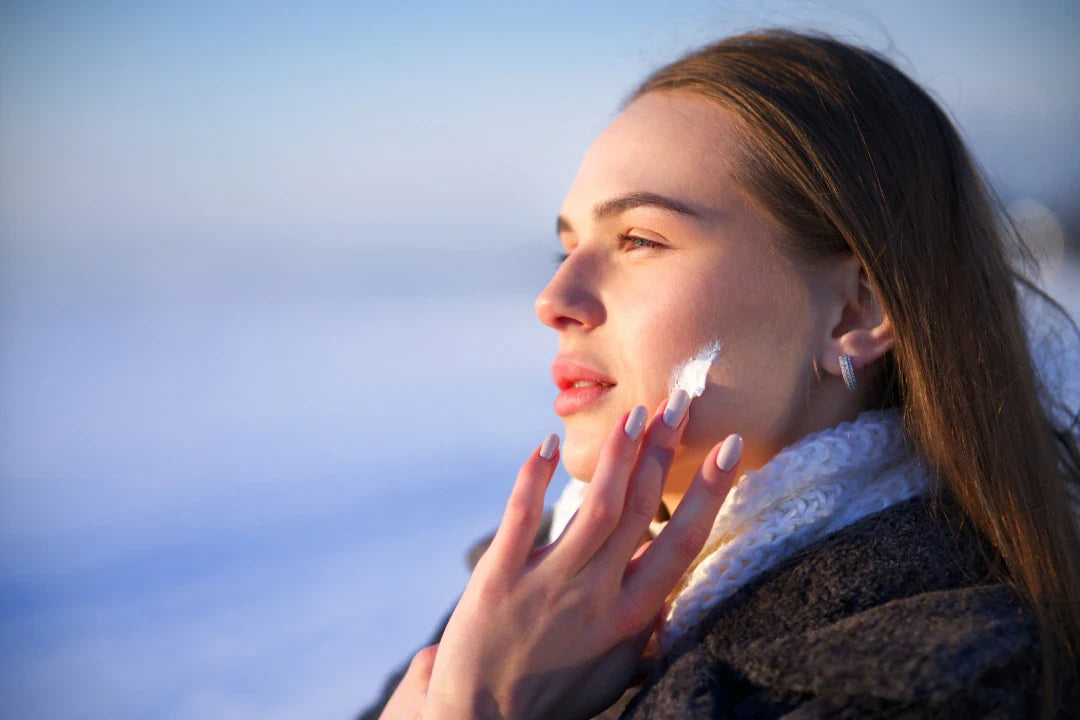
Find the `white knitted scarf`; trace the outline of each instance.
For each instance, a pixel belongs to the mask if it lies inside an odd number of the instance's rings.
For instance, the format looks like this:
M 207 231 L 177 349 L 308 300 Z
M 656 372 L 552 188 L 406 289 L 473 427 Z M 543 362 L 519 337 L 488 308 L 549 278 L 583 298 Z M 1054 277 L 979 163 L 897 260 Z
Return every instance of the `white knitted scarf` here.
M 914 454 L 902 427 L 898 409 L 863 411 L 856 419 L 807 435 L 779 452 L 759 469 L 743 472 L 725 499 L 702 552 L 683 589 L 664 607 L 657 637 L 661 652 L 667 652 L 678 637 L 704 618 L 709 609 L 766 570 L 811 543 L 873 513 L 929 490 L 931 477 L 924 463 Z M 559 536 L 581 503 L 587 483 L 571 477 L 554 506 L 549 542 Z M 650 529 L 654 535 L 663 525 L 655 522 Z

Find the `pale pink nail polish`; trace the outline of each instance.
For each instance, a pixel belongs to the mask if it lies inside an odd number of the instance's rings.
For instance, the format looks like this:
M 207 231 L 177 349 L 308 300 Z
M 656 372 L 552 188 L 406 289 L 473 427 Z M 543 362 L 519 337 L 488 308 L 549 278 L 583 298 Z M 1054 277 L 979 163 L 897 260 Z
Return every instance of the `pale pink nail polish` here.
M 555 452 L 559 446 L 559 436 L 556 434 L 551 434 L 544 441 L 539 452 L 540 456 L 548 461 L 554 456 Z
M 740 458 L 743 447 L 743 440 L 739 434 L 730 434 L 724 441 L 716 457 L 716 463 L 721 471 L 728 472 L 733 468 Z
M 685 415 L 690 402 L 689 396 L 685 390 L 677 389 L 672 392 L 670 397 L 663 413 L 663 422 L 670 428 L 675 429 L 680 423 Z
M 644 429 L 646 423 L 648 411 L 644 406 L 639 405 L 630 413 L 624 427 L 624 433 L 630 439 L 636 441 L 641 435 Z

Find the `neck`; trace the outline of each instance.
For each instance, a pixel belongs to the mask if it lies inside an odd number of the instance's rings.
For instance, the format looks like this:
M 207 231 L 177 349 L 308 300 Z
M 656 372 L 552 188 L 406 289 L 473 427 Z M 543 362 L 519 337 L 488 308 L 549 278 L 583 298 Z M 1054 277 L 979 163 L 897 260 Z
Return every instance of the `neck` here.
M 732 484 L 746 471 L 759 469 L 767 464 L 776 454 L 813 433 L 831 429 L 843 422 L 854 422 L 863 411 L 860 398 L 845 389 L 843 394 L 837 394 L 838 401 L 826 406 L 819 406 L 817 414 L 800 414 L 790 417 L 778 432 L 775 428 L 766 442 L 756 442 L 754 438 L 762 439 L 764 435 L 750 432 L 742 433 L 745 443 L 738 466 L 737 476 L 731 478 Z M 690 487 L 705 458 L 712 446 L 700 448 L 681 445 L 677 450 L 676 455 L 667 476 L 662 494 L 663 502 L 669 512 L 673 513 Z
M 703 452 L 690 455 L 688 448 L 682 447 L 673 462 L 666 479 L 662 493 L 663 503 L 669 513 L 673 514 L 688 490 L 701 467 L 710 448 Z M 737 470 L 730 478 L 732 485 L 740 475 L 747 470 L 760 468 L 776 453 L 763 455 L 750 446 L 745 444 Z M 662 508 L 660 514 L 664 513 Z
M 743 511 L 748 499 L 756 502 L 771 493 L 785 493 L 787 489 L 835 481 L 827 476 L 834 470 L 841 473 L 864 472 L 890 460 L 891 455 L 907 451 L 901 418 L 896 408 L 885 411 L 869 411 L 854 422 L 843 423 L 825 432 L 811 434 L 764 460 L 753 458 L 739 465 L 736 473 L 731 473 L 732 484 L 742 477 L 751 481 L 737 484 L 733 490 L 744 499 L 725 498 L 720 516 Z M 703 459 L 705 454 L 695 459 L 677 458 L 661 496 L 665 507 L 671 513 L 675 512 Z M 583 500 L 588 483 L 571 477 L 554 505 L 549 537 L 553 541 L 567 524 Z M 662 519 L 664 513 L 662 509 L 657 516 Z

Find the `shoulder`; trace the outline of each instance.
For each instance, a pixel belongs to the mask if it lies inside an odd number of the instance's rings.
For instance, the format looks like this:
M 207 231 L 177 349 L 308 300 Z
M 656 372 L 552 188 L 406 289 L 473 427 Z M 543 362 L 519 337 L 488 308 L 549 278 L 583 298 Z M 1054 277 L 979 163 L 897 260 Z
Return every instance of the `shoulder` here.
M 1039 656 L 1035 624 L 1029 610 L 1011 588 L 995 582 L 972 534 L 943 514 L 948 509 L 923 496 L 887 508 L 824 538 L 769 571 L 725 600 L 675 645 L 623 714 L 623 718 L 699 717 L 824 717 L 900 715 L 1027 717 L 1034 713 Z

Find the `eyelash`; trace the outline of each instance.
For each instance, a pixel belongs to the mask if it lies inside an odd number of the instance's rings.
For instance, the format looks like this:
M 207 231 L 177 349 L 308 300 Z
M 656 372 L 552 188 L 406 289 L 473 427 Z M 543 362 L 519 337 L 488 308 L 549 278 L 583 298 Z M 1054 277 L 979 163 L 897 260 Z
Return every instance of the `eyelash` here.
M 647 243 L 646 247 L 658 248 L 663 246 L 659 243 L 643 238 L 622 234 L 617 235 L 620 243 L 635 242 Z M 569 253 L 561 252 L 554 255 L 553 261 L 555 265 L 560 265 L 569 257 Z

